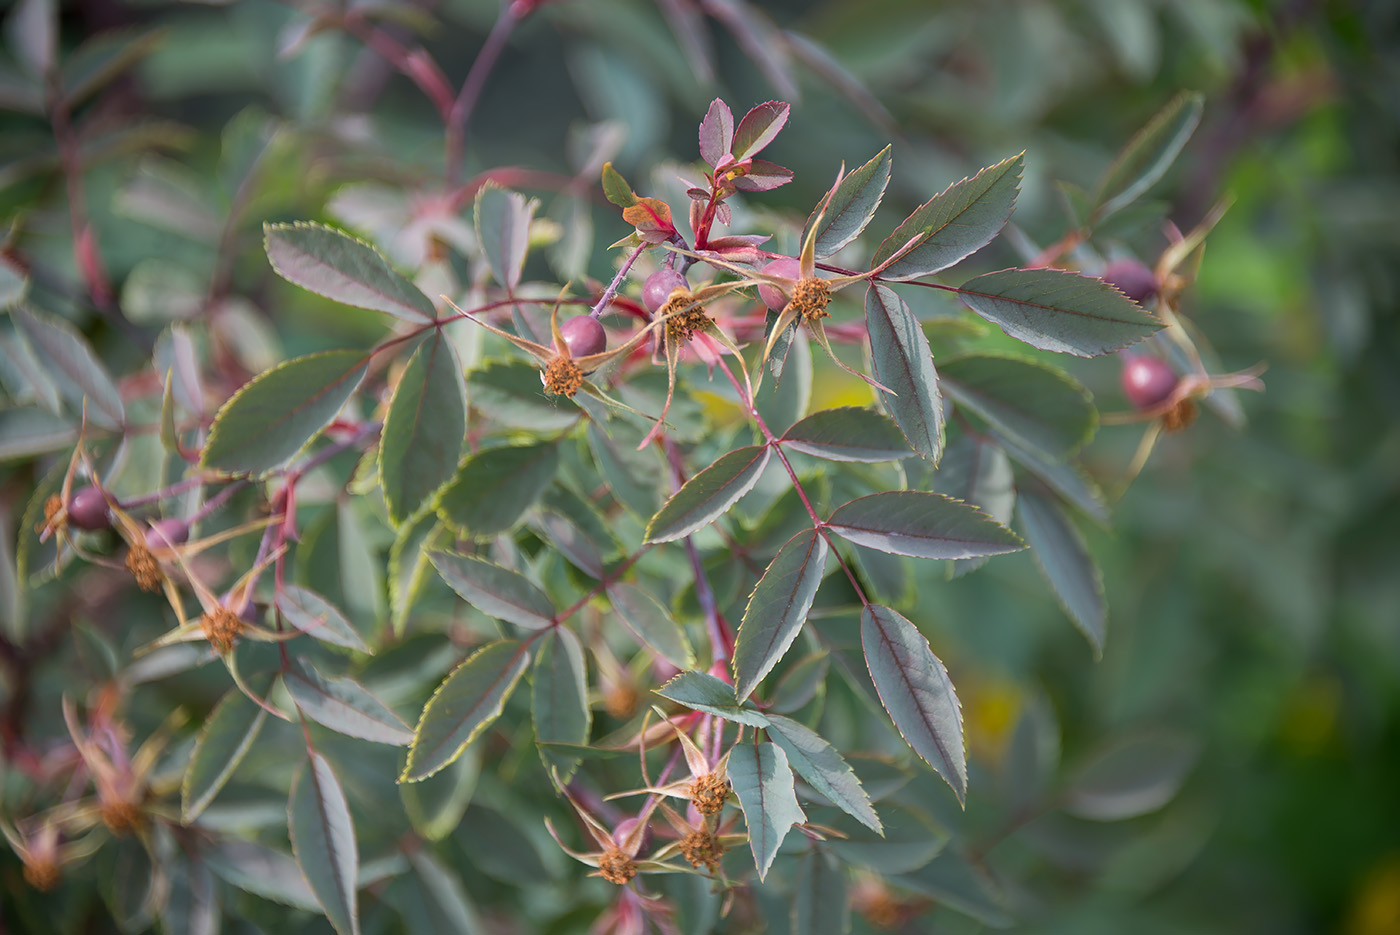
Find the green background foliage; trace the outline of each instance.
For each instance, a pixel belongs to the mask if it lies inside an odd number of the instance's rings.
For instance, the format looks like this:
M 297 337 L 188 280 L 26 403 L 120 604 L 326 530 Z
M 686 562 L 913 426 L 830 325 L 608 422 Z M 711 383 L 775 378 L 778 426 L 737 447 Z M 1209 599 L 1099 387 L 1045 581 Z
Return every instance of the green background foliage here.
M 1101 256 L 1158 257 L 1167 220 L 1187 232 L 1231 193 L 1183 306 L 1227 373 L 1267 360 L 1267 391 L 1210 407 L 1187 431 L 1163 436 L 1137 480 L 1121 486 L 1142 426 L 1099 425 L 1069 373 L 1103 413 L 1124 411 L 1116 360 L 1034 352 L 932 289 L 901 289 L 923 333 L 883 334 L 868 371 L 888 386 L 922 339 L 932 347 L 943 395 L 990 427 L 1001 447 L 951 435 L 938 472 L 910 470 L 909 487 L 972 500 L 1060 564 L 1022 553 L 936 564 L 848 546 L 884 625 L 931 646 L 961 700 L 967 764 L 912 742 L 966 799 L 966 806 L 885 727 L 917 700 L 890 700 L 860 646 L 873 624 L 840 588 L 824 587 L 781 664 L 739 655 L 772 709 L 761 715 L 699 679 L 668 685 L 664 697 L 768 730 L 734 785 L 744 814 L 784 831 L 811 802 L 753 805 L 778 761 L 846 810 L 820 812 L 846 838 L 809 850 L 795 833 L 727 919 L 700 877 L 642 878 L 676 905 L 685 931 L 841 931 L 847 905 L 855 932 L 1321 931 L 1379 935 L 1400 925 L 1400 336 L 1397 331 L 1400 116 L 1394 105 L 1400 22 L 1388 3 L 1108 0 L 709 3 L 567 0 L 542 5 L 512 33 L 469 121 L 458 177 L 524 192 L 425 204 L 443 171 L 443 122 L 423 92 L 344 29 L 313 30 L 299 3 L 63 3 L 51 38 L 33 1 L 11 5 L 0 75 L 0 305 L 13 309 L 0 324 L 0 717 L 5 743 L 0 811 L 9 823 L 60 795 L 34 778 L 62 772 L 64 694 L 86 707 L 117 672 L 133 749 L 179 711 L 154 777 L 173 788 L 170 819 L 199 823 L 146 854 L 131 837 L 108 842 L 48 895 L 26 886 L 17 856 L 0 850 L 0 917 L 10 931 L 207 931 L 216 912 L 224 930 L 586 932 L 615 895 L 548 839 L 546 816 L 571 848 L 593 849 L 544 770 L 590 775 L 605 793 L 636 787 L 635 755 L 612 756 L 627 698 L 661 685 L 629 655 L 642 645 L 673 664 L 706 668 L 701 596 L 679 545 L 645 555 L 608 593 L 617 627 L 522 642 L 623 559 L 672 492 L 664 463 L 634 450 L 645 430 L 616 419 L 554 442 L 578 412 L 541 394 L 536 369 L 468 321 L 365 363 L 390 318 L 413 322 L 482 255 L 491 280 L 524 298 L 553 299 L 563 281 L 607 283 L 629 226 L 601 197 L 601 162 L 682 213 L 700 119 L 717 96 L 735 109 L 783 99 L 793 111 L 762 155 L 794 171 L 792 184 L 734 200 L 734 230 L 775 232 L 770 248 L 790 254 L 841 163 L 856 170 L 889 144 L 893 165 L 864 256 L 934 193 L 1024 150 L 1014 224 L 958 268 L 956 282 L 1026 263 L 1074 222 L 1096 217 Z M 250 703 L 200 642 L 156 660 L 132 654 L 171 626 L 169 607 L 118 572 L 79 563 L 29 588 L 54 553 L 29 533 L 62 481 L 84 397 L 90 425 L 162 425 L 174 409 L 208 423 L 237 388 L 280 364 L 226 405 L 303 395 L 294 433 L 212 437 L 203 463 L 235 471 L 271 471 L 293 460 L 363 378 L 382 388 L 384 366 L 414 394 L 352 403 L 423 456 L 339 454 L 314 469 L 280 611 L 305 637 L 285 687 L 311 719 L 317 755 L 304 757 L 300 730 Z M 885 476 L 820 470 L 834 438 L 877 473 L 889 452 L 937 445 L 938 401 L 902 393 L 886 421 L 793 427 L 795 463 L 830 511 Z M 803 586 L 801 505 L 762 483 L 732 514 L 762 562 L 746 570 L 706 539 L 708 577 L 736 627 L 769 556 L 790 558 L 762 595 Z M 460 88 L 499 14 L 488 0 L 365 7 L 395 41 L 422 46 Z M 667 417 L 698 470 L 753 442 L 732 396 L 691 369 Z M 766 382 L 757 405 L 775 431 L 829 407 L 871 406 L 872 389 L 808 350 L 802 338 L 785 366 L 815 373 L 805 400 L 797 377 Z M 155 430 L 92 454 L 118 497 L 140 496 L 179 477 Z M 1115 153 L 1184 88 L 1203 95 L 1198 127 L 1188 98 L 1159 125 L 1156 142 L 1179 158 L 1131 205 Z M 1002 498 L 1018 449 L 1076 451 L 1104 498 L 1052 463 L 1012 503 Z M 70 199 L 81 198 L 114 300 L 104 315 L 75 253 Z M 346 249 L 375 294 L 297 287 L 325 250 Z M 60 66 L 82 145 L 65 145 L 35 75 Z M 268 497 L 239 490 L 205 533 L 256 518 Z M 658 412 L 665 376 L 654 372 L 619 389 L 624 404 Z M 235 656 L 256 694 L 279 651 L 250 641 Z M 411 724 L 425 707 L 467 712 L 429 746 Z M 168 870 L 171 899 L 156 919 L 143 904 L 152 860 Z M 579 480 L 595 462 L 617 503 L 602 517 Z M 389 260 L 326 240 L 299 220 L 348 229 Z M 230 580 L 256 563 L 255 534 L 227 546 Z M 920 271 L 948 265 L 935 237 L 900 262 Z M 454 554 L 457 539 L 498 542 L 491 565 Z M 548 321 L 525 305 L 514 328 L 548 343 Z M 422 426 L 467 425 L 460 451 Z M 467 406 L 501 429 L 480 445 Z M 339 846 L 344 814 L 354 815 L 358 851 Z M 846 295 L 836 319 L 859 319 L 864 302 Z M 380 474 L 385 510 L 364 508 Z M 77 330 L 103 366 L 63 337 Z M 883 838 L 862 814 L 874 798 Z M 120 558 L 112 535 L 89 545 Z

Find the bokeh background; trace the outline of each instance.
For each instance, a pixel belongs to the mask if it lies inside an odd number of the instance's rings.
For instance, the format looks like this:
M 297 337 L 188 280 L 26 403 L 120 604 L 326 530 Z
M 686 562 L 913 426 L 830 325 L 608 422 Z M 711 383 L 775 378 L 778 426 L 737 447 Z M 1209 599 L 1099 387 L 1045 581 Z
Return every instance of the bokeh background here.
M 1266 393 L 1241 397 L 1248 424 L 1236 430 L 1208 412 L 1185 432 L 1163 438 L 1143 472 L 1115 501 L 1112 531 L 1083 526 L 1104 573 L 1111 611 L 1106 654 L 1098 663 L 1050 596 L 1028 555 L 1004 559 L 951 583 L 934 574 L 918 583 L 921 609 L 964 697 L 970 742 L 988 783 L 1026 711 L 1048 719 L 1070 766 L 1106 737 L 1162 732 L 1180 739 L 1194 763 L 1181 793 L 1157 813 L 1111 826 L 1061 817 L 1036 821 L 1006 846 L 1003 863 L 1024 869 L 1015 895 L 1033 932 L 1320 932 L 1371 935 L 1400 932 L 1400 164 L 1400 4 L 1385 0 L 881 0 L 759 3 L 709 0 L 700 47 L 679 42 L 666 10 L 690 6 L 627 0 L 560 0 L 543 6 L 512 38 L 472 120 L 467 173 L 508 165 L 569 177 L 582 128 L 606 122 L 626 140 L 615 162 L 639 190 L 694 153 L 696 123 L 715 95 L 742 109 L 772 97 L 793 103 L 790 125 L 765 156 L 796 170 L 797 182 L 764 198 L 760 210 L 804 217 L 843 161 L 854 166 L 893 141 L 895 178 L 876 227 L 886 227 L 953 180 L 1025 148 L 1028 167 L 1014 224 L 1026 243 L 1049 244 L 1066 229 L 1062 181 L 1089 188 L 1120 146 L 1180 89 L 1204 92 L 1205 118 L 1169 176 L 1103 242 L 1151 263 L 1165 246 L 1164 223 L 1187 230 L 1227 191 L 1236 200 L 1213 234 L 1184 309 L 1230 371 L 1267 361 Z M 103 98 L 112 131 L 87 178 L 89 203 L 114 283 L 158 325 L 172 269 L 204 262 L 188 237 L 148 221 L 163 208 L 132 199 L 132 177 L 181 165 L 197 199 L 213 195 L 221 136 L 238 115 L 275 114 L 288 126 L 257 212 L 268 219 L 327 217 L 327 204 L 346 181 L 439 172 L 441 124 L 419 91 L 344 34 L 298 35 L 297 3 L 88 0 L 61 5 L 65 49 L 108 29 L 163 29 L 161 42 Z M 29 230 L 49 230 L 52 269 L 71 268 L 62 203 L 45 163 L 53 144 L 43 123 L 18 112 L 0 114 L 0 219 L 25 209 Z M 497 15 L 492 0 L 386 4 L 404 17 L 396 34 L 420 39 L 459 82 Z M 282 320 L 273 312 L 249 317 L 245 339 L 293 351 L 374 333 L 368 319 L 340 314 Z M 1086 461 L 1113 496 L 1143 428 L 1103 426 Z M 1125 409 L 1112 359 L 1065 362 L 1107 412 Z M 627 230 L 602 201 L 594 208 L 593 275 L 608 276 L 606 246 Z M 867 391 L 830 375 L 813 404 L 869 401 Z M 976 259 L 980 271 L 1025 261 L 1007 237 Z M 109 323 L 87 329 L 117 362 L 130 350 Z M 261 253 L 251 239 L 230 277 L 263 278 Z M 48 306 L 85 316 L 61 291 L 35 284 Z M 977 923 L 944 913 L 926 931 L 976 930 Z

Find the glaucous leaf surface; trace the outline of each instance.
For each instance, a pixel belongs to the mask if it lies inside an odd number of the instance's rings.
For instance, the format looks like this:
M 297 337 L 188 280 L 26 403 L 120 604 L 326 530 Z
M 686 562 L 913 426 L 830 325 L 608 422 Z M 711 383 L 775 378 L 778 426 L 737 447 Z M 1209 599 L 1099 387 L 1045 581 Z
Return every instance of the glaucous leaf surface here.
M 758 744 L 740 742 L 730 751 L 728 762 L 728 776 L 744 815 L 758 876 L 761 881 L 771 866 L 780 845 L 793 825 L 804 823 L 807 819 L 796 798 L 792 773 L 783 750 L 771 742 Z
M 814 846 L 801 858 L 793 888 L 791 912 L 792 932 L 807 935 L 845 935 L 851 929 L 851 911 L 847 875 L 840 862 L 822 848 Z
M 414 514 L 456 473 L 466 428 L 466 409 L 461 365 L 450 342 L 438 332 L 417 349 L 401 376 L 386 414 L 379 447 L 380 481 L 391 521 L 398 524 Z
M 339 733 L 375 742 L 398 746 L 406 746 L 413 740 L 414 732 L 398 715 L 361 685 L 350 678 L 330 678 L 323 676 L 308 662 L 300 660 L 283 675 L 283 683 L 299 708 L 307 717 Z
M 592 720 L 588 697 L 584 651 L 576 635 L 566 627 L 558 627 L 548 634 L 538 643 L 533 671 L 531 701 L 536 741 L 543 743 L 563 743 L 582 744 L 587 741 Z M 562 779 L 567 780 L 577 760 L 554 752 L 542 745 L 541 750 L 546 762 L 558 768 Z
M 938 471 L 933 478 L 939 492 L 977 507 L 1001 524 L 1009 525 L 1013 516 L 1017 493 L 1011 462 L 1004 450 L 987 436 L 965 435 L 947 449 Z M 954 576 L 965 574 L 985 564 L 988 556 L 954 560 Z
M 977 276 L 957 289 L 963 301 L 984 318 L 998 325 L 1010 336 L 1040 349 L 1086 357 L 1101 356 L 1142 340 L 1161 328 L 1160 322 L 1113 287 L 1100 280 L 1064 270 L 1048 269 L 1008 269 Z
M 480 190 L 475 203 L 474 218 L 479 243 L 494 279 L 512 293 L 519 285 L 529 245 L 530 222 L 539 203 L 518 193 L 487 185 Z
M 907 304 L 888 287 L 875 284 L 866 293 L 866 323 L 869 336 L 875 380 L 892 391 L 894 395 L 881 393 L 881 402 L 890 413 L 913 450 L 936 465 L 941 454 L 944 428 L 944 413 L 930 347 L 922 328 Z
M 828 202 L 817 231 L 815 243 L 815 256 L 821 258 L 831 256 L 846 246 L 864 231 L 871 221 L 882 200 L 890 179 L 892 163 L 891 146 L 887 145 L 883 150 L 860 167 L 845 175 Z M 805 243 L 817 218 L 817 212 L 815 208 L 802 231 L 801 242 Z
M 828 548 L 825 538 L 818 530 L 812 529 L 794 536 L 778 552 L 751 593 L 735 642 L 733 660 L 736 696 L 741 701 L 745 700 L 785 654 L 800 632 L 824 575 Z
M 208 716 L 196 737 L 194 747 L 186 766 L 181 788 L 181 819 L 187 824 L 195 821 L 227 782 L 256 739 L 267 714 L 265 709 L 251 700 L 238 688 L 227 691 Z M 266 688 L 266 679 L 260 687 Z
M 476 557 L 441 551 L 430 552 L 430 559 L 448 585 L 470 604 L 485 614 L 533 630 L 543 629 L 554 623 L 555 609 L 547 595 L 521 574 Z
M 499 716 L 507 699 L 529 664 L 530 654 L 527 646 L 515 641 L 505 640 L 485 645 L 458 666 L 440 685 L 423 709 L 400 782 L 412 782 L 427 778 L 453 762 L 479 734 Z
M 1119 821 L 1151 813 L 1165 806 L 1177 793 L 1196 761 L 1199 751 L 1198 744 L 1184 734 L 1165 730 L 1142 730 L 1108 743 L 1090 757 L 1071 780 L 1065 793 L 1065 810 L 1076 817 L 1097 821 Z
M 909 456 L 911 452 L 899 427 L 887 417 L 868 409 L 848 406 L 821 410 L 793 425 L 782 437 L 782 443 L 789 449 L 833 461 L 874 462 L 901 459 Z
M 797 721 L 781 715 L 768 713 L 766 735 L 786 753 L 789 764 L 808 784 L 842 810 L 875 832 L 883 834 L 882 823 L 859 779 L 847 762 L 833 746 L 814 731 Z
M 670 541 L 684 537 L 708 524 L 722 514 L 757 483 L 767 464 L 772 450 L 766 446 L 751 446 L 730 451 L 686 482 L 653 517 L 647 528 L 646 541 L 657 543 Z
M 88 342 L 68 323 L 49 315 L 33 311 L 22 306 L 12 310 L 10 317 L 61 396 L 77 414 L 85 412 L 89 421 L 105 428 L 118 428 L 126 423 L 126 411 L 121 394 L 107 370 L 94 354 Z
M 455 477 L 439 496 L 438 511 L 445 521 L 474 537 L 489 537 L 510 529 L 553 482 L 558 468 L 558 446 L 551 441 L 538 444 L 493 448 L 465 458 Z
M 935 559 L 956 559 L 1003 554 L 1020 550 L 1025 546 L 1014 533 L 976 508 L 940 494 L 918 491 L 890 491 L 859 498 L 840 506 L 827 521 L 827 527 L 849 541 L 888 553 Z
M 655 598 L 634 585 L 626 582 L 610 584 L 607 592 L 620 621 L 645 645 L 676 667 L 684 670 L 694 667 L 696 660 L 695 653 L 674 615 Z
M 359 386 L 368 368 L 369 356 L 356 350 L 335 350 L 298 357 L 257 376 L 226 401 L 216 415 L 200 461 L 203 467 L 232 474 L 263 475 L 291 460 L 334 419 Z
M 319 224 L 298 222 L 294 224 L 268 224 L 264 226 L 265 248 L 273 269 L 285 279 L 311 292 L 344 304 L 383 312 L 404 320 L 421 324 L 435 320 L 436 312 L 431 302 L 419 289 L 397 272 L 375 248 L 338 230 Z
M 309 762 L 292 782 L 288 812 L 290 838 L 297 863 L 331 924 L 340 935 L 359 935 L 357 894 L 359 859 L 351 813 L 340 784 L 327 761 L 319 753 L 311 752 Z
M 697 670 L 689 670 L 681 673 L 654 691 L 658 695 L 696 710 L 703 711 L 746 726 L 763 727 L 768 723 L 766 717 L 758 710 L 736 700 L 732 686 L 716 677 Z
M 1096 658 L 1102 655 L 1106 634 L 1107 610 L 1101 573 L 1083 537 L 1057 501 L 1034 490 L 1021 489 L 1017 503 L 1022 529 L 1033 556 L 1066 612 L 1091 644 Z
M 1165 175 L 1199 124 L 1204 108 L 1202 94 L 1184 91 L 1175 98 L 1132 138 L 1105 172 L 1098 185 L 1094 197 L 1093 219 L 1100 220 L 1135 201 Z
M 1064 372 L 1045 364 L 1016 357 L 996 355 L 968 355 L 943 361 L 941 369 L 942 387 L 957 404 L 985 419 L 1006 435 L 1054 460 L 1062 459 L 1086 443 L 1092 435 L 1097 422 L 1097 414 L 1087 390 Z
M 369 647 L 358 632 L 341 611 L 321 596 L 306 588 L 291 584 L 285 584 L 276 592 L 275 605 L 285 620 L 297 629 L 325 642 L 361 652 L 370 652 Z
M 868 669 L 881 701 L 904 740 L 949 783 L 960 802 L 964 802 L 967 788 L 967 771 L 961 707 L 943 664 L 933 653 L 926 639 L 912 623 L 891 608 L 869 604 L 862 613 L 861 638 Z

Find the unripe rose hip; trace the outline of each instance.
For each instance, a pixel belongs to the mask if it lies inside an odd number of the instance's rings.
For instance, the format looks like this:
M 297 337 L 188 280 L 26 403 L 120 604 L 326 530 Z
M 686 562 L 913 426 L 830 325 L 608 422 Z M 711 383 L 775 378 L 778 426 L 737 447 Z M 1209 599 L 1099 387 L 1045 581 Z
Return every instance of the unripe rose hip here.
M 763 267 L 762 272 L 768 275 L 794 280 L 801 279 L 801 269 L 799 261 L 792 257 L 781 257 L 771 261 Z M 788 297 L 777 287 L 765 284 L 758 287 L 759 296 L 769 309 L 780 311 L 787 305 Z
M 189 526 L 183 519 L 172 517 L 157 521 L 146 531 L 146 545 L 151 549 L 170 548 L 188 541 Z
M 665 305 L 671 293 L 678 288 L 690 289 L 686 276 L 672 269 L 664 268 L 653 273 L 644 281 L 642 289 L 642 302 L 649 311 L 654 314 Z
M 109 528 L 111 524 L 109 509 L 105 495 L 95 487 L 85 487 L 72 496 L 67 507 L 69 522 L 78 528 L 89 531 L 95 531 Z
M 1129 298 L 1140 304 L 1157 293 L 1161 285 L 1153 271 L 1137 260 L 1129 258 L 1114 261 L 1108 264 L 1101 273 L 1101 278 L 1117 288 Z
M 596 319 L 588 315 L 582 315 L 569 319 L 560 326 L 560 333 L 571 357 L 582 357 L 600 353 L 606 349 L 607 339 L 604 329 Z
M 1137 410 L 1150 409 L 1170 397 L 1178 385 L 1179 378 L 1166 362 L 1157 357 L 1133 355 L 1125 360 L 1120 376 L 1122 388 L 1125 396 Z
M 613 841 L 619 848 L 623 847 L 627 837 L 633 833 L 641 819 L 636 816 L 622 820 L 616 827 L 612 835 Z M 635 856 L 644 857 L 650 852 L 653 841 L 652 829 L 648 826 L 642 833 L 640 840 L 640 845 Z

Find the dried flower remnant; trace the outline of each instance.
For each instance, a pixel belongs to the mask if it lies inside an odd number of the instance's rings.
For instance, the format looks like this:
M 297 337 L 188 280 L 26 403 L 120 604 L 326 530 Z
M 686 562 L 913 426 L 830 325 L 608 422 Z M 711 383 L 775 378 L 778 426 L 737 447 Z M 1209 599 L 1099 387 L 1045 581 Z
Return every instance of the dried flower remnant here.
M 243 631 L 244 623 L 239 615 L 228 608 L 221 605 L 205 613 L 200 619 L 200 628 L 208 642 L 220 653 L 228 653 L 236 639 Z
M 614 846 L 604 851 L 598 859 L 598 866 L 599 874 L 604 880 L 619 885 L 625 885 L 637 876 L 637 866 L 630 856 Z

